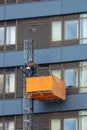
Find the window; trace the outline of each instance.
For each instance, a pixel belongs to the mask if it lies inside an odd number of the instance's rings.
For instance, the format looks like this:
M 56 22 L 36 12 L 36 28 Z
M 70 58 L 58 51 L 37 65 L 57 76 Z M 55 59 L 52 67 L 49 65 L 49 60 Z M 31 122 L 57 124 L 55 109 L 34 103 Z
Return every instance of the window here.
M 9 26 L 11 27 L 7 27 L 6 30 L 6 44 L 8 45 L 15 44 L 16 38 L 15 40 L 16 34 L 15 35 L 16 31 L 16 27 L 14 26 Z
M 50 70 L 52 71 L 52 75 L 53 75 L 61 79 L 61 70 Z
M 84 87 L 82 88 L 80 88 L 80 92 L 87 92 L 87 62 L 80 62 L 80 87 Z
M 15 92 L 15 74 L 13 73 L 9 74 L 6 74 L 6 78 L 5 87 L 5 92 L 7 93 L 11 92 Z
M 4 45 L 4 27 L 0 27 L 0 45 Z
M 76 69 L 65 69 L 64 74 L 64 80 L 66 84 L 67 89 L 69 87 L 77 87 L 78 85 L 78 70 Z
M 64 119 L 64 130 L 77 130 L 77 119 L 75 118 L 66 118 L 68 119 Z
M 0 123 L 0 130 L 3 130 L 3 123 Z
M 14 130 L 14 122 L 9 122 L 9 121 L 5 123 L 5 130 Z
M 87 43 L 87 14 L 83 14 L 81 15 L 80 16 L 80 42 L 81 44 L 86 43 Z
M 87 111 L 80 111 L 79 114 L 80 114 L 79 121 L 79 130 L 87 130 Z
M 51 119 L 51 130 L 60 130 L 61 128 L 61 124 L 60 119 Z
M 70 21 L 65 21 L 64 26 L 64 32 L 65 30 L 64 34 L 64 38 L 65 40 L 76 39 L 78 38 L 78 20 L 72 20 Z
M 4 75 L 2 74 L 0 74 L 0 93 L 3 93 L 4 81 Z
M 61 36 L 62 30 L 62 22 L 60 21 L 54 21 L 56 22 L 52 22 L 52 41 L 61 41 L 61 37 L 63 36 Z

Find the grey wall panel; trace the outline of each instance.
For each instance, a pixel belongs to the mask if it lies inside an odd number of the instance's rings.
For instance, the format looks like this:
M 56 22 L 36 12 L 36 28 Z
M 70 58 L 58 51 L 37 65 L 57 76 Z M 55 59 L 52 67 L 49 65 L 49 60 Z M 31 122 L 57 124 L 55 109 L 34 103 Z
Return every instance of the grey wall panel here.
M 51 112 L 65 111 L 69 111 L 73 110 L 71 111 L 76 110 L 83 110 L 87 109 L 87 103 L 85 102 L 87 98 L 87 94 L 76 94 L 72 95 L 68 95 L 65 101 L 51 101 L 45 102 L 47 101 L 41 102 L 36 101 L 34 106 L 36 107 L 34 109 L 35 113 Z
M 61 0 L 57 0 L 59 1 L 52 1 L 40 2 L 23 4 L 11 5 L 5 7 L 5 19 L 12 19 L 27 18 L 37 17 L 44 16 L 57 15 L 61 13 Z
M 63 0 L 62 7 L 62 14 L 76 13 L 81 12 L 87 12 L 87 0 Z

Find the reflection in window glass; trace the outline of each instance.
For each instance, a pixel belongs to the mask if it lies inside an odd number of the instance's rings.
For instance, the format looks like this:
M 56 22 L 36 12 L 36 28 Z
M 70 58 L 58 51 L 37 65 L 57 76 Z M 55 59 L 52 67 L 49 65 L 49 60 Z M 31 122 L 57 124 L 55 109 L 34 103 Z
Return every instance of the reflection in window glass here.
M 76 69 L 66 69 L 64 72 L 64 80 L 66 84 L 67 89 L 69 87 L 77 87 L 78 85 L 78 70 Z
M 14 130 L 14 122 L 6 122 L 5 125 L 5 130 Z
M 53 22 L 52 25 L 52 41 L 60 41 L 61 39 L 62 28 L 62 24 L 61 21 L 55 21 L 57 22 Z
M 77 119 L 73 118 L 67 118 L 69 119 L 64 119 L 64 130 L 77 130 Z
M 4 27 L 0 27 L 0 45 L 4 45 Z
M 83 18 L 85 19 L 80 19 L 80 39 L 81 37 L 80 43 L 87 43 L 87 18 Z
M 52 70 L 52 75 L 53 75 L 61 79 L 61 70 Z
M 16 30 L 15 26 L 11 26 L 13 27 L 7 27 L 6 30 L 6 43 L 7 45 L 14 44 L 15 44 L 15 30 L 16 32 L 15 28 Z
M 2 74 L 0 74 L 0 93 L 4 93 L 3 92 L 4 80 L 4 75 Z
M 0 123 L 0 130 L 3 130 L 3 123 Z
M 61 129 L 60 126 L 60 120 L 58 119 L 51 119 L 51 130 L 60 130 Z
M 10 92 L 14 92 L 15 90 L 15 74 L 13 73 L 11 74 L 6 74 L 6 78 L 5 89 L 6 93 Z
M 77 39 L 78 37 L 78 20 L 73 20 L 75 21 L 67 21 L 64 23 L 65 27 L 64 30 L 65 28 L 64 39 L 66 40 L 73 39 Z

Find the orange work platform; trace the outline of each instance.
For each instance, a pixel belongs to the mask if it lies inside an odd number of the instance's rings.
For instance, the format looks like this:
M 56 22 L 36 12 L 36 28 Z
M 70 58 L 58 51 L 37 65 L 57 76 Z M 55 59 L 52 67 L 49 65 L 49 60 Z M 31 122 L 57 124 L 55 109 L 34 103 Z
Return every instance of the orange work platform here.
M 29 98 L 35 99 L 41 101 L 50 100 L 54 100 L 58 99 L 56 100 L 60 99 L 65 100 L 66 96 L 65 86 L 65 82 L 62 80 L 54 76 L 44 76 L 40 77 L 32 77 L 26 78 L 26 92 Z

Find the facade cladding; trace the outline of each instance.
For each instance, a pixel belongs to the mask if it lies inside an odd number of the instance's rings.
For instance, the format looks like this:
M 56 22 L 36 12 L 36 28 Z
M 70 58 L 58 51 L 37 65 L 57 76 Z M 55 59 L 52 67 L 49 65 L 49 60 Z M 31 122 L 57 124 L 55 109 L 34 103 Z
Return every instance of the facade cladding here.
M 24 66 L 24 42 L 29 39 L 29 31 L 32 27 L 36 30 L 32 32 L 32 36 L 34 43 L 34 57 L 35 61 L 38 65 L 38 76 L 45 76 L 53 74 L 53 75 L 57 76 L 62 79 L 66 82 L 66 101 L 47 101 L 41 102 L 34 100 L 34 105 L 33 126 L 33 130 L 87 130 L 87 101 L 86 103 L 87 95 L 87 1 L 85 0 L 25 0 L 0 0 L 0 130 L 23 130 L 23 113 L 24 115 L 23 106 L 23 76 L 20 70 L 20 66 Z

